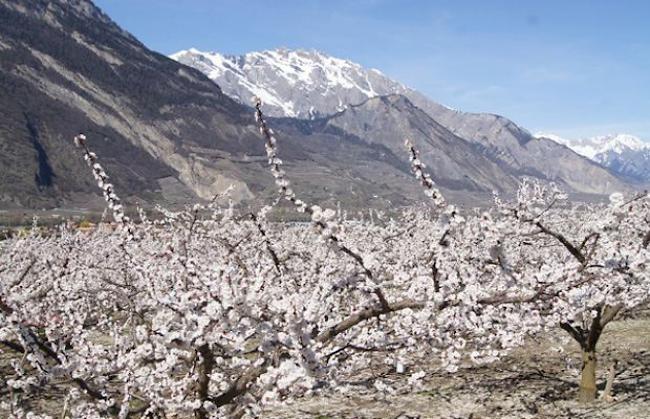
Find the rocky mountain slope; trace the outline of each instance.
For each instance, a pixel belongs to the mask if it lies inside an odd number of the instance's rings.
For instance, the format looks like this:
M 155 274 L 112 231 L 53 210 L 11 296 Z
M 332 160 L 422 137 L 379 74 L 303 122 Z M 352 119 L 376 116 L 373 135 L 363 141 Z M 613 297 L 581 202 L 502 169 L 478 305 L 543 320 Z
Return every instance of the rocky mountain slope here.
M 625 178 L 636 183 L 650 183 L 650 144 L 635 136 L 624 134 L 616 134 L 576 140 L 569 140 L 552 134 L 540 133 L 535 136 L 541 138 L 547 138 L 564 145 L 576 152 L 598 163 Z
M 339 112 L 374 97 L 397 94 L 402 95 L 422 110 L 434 121 L 455 135 L 473 144 L 476 152 L 496 162 L 511 176 L 530 176 L 558 182 L 573 191 L 594 194 L 606 194 L 626 187 L 620 179 L 600 166 L 549 140 L 537 138 L 508 119 L 497 115 L 460 112 L 435 102 L 418 92 L 390 79 L 377 70 L 368 70 L 353 62 L 328 56 L 320 52 L 282 49 L 250 53 L 240 56 L 225 56 L 215 52 L 205 53 L 192 48 L 172 55 L 173 59 L 198 69 L 220 85 L 225 93 L 242 102 L 254 94 L 267 102 L 275 115 L 303 118 L 313 118 Z M 434 147 L 423 150 L 426 154 L 437 153 Z M 411 115 L 403 115 L 407 120 Z
M 118 191 L 149 201 L 175 196 L 181 199 L 208 198 L 231 182 L 236 184 L 238 197 L 251 196 L 250 187 L 227 173 L 215 169 L 214 158 L 204 150 L 217 150 L 225 157 L 242 154 L 258 143 L 248 110 L 225 95 L 199 72 L 176 63 L 150 50 L 116 25 L 90 2 L 81 0 L 35 1 L 4 1 L 0 3 L 0 88 L 7 94 L 0 95 L 0 172 L 0 196 L 4 204 L 31 207 L 87 204 L 88 198 L 96 196 L 96 185 L 71 141 L 73 134 L 84 131 L 112 177 Z
M 395 142 L 396 138 L 409 138 L 421 152 L 420 158 L 427 166 L 439 185 L 454 189 L 460 189 L 468 191 L 495 191 L 508 192 L 517 188 L 517 178 L 503 169 L 495 160 L 478 152 L 472 144 L 450 132 L 402 95 L 390 95 L 371 98 L 361 104 L 348 107 L 345 111 L 338 113 L 327 119 L 327 125 L 339 128 L 362 139 L 371 145 L 380 145 L 398 154 L 402 152 L 404 145 L 400 142 Z

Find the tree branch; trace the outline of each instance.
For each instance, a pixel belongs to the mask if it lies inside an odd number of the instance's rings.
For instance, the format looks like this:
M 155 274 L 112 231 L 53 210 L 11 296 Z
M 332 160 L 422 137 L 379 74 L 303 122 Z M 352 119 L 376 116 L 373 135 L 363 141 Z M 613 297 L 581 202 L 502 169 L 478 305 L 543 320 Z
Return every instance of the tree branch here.
M 568 323 L 566 322 L 561 322 L 560 327 L 572 336 L 579 344 L 581 348 L 586 349 L 586 340 L 583 334 L 575 328 Z
M 208 399 L 220 407 L 231 403 L 234 399 L 243 394 L 248 390 L 249 385 L 259 378 L 263 374 L 265 373 L 268 367 L 268 361 L 266 358 L 263 364 L 259 366 L 251 368 L 241 376 L 224 392 L 219 395 Z
M 377 306 L 365 309 L 351 315 L 334 326 L 329 328 L 318 335 L 315 340 L 322 343 L 326 343 L 328 342 L 338 335 L 348 330 L 361 322 L 377 317 L 381 315 L 399 311 L 406 309 L 421 309 L 425 307 L 425 303 L 412 300 L 405 300 L 394 303 L 386 303 L 386 305 Z
M 571 243 L 561 234 L 548 229 L 538 220 L 535 224 L 542 232 L 555 238 L 566 248 L 569 252 L 573 256 L 583 265 L 586 261 L 585 257 L 580 250 L 579 250 Z
M 606 306 L 604 310 L 603 309 L 603 314 L 600 322 L 602 326 L 603 327 L 614 319 L 615 317 L 624 307 L 622 304 L 618 304 L 614 306 Z

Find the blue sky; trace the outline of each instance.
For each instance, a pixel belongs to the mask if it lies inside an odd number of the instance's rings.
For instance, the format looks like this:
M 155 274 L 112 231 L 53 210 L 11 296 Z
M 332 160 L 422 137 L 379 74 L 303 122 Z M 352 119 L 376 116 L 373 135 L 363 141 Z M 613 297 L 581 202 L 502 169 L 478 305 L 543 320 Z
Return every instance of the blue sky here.
M 374 68 L 446 105 L 465 111 L 498 113 L 506 116 L 533 132 L 546 131 L 572 138 L 620 132 L 634 134 L 650 141 L 650 1 L 640 0 L 538 0 L 477 0 L 473 1 L 377 0 L 96 0 L 97 4 L 119 24 L 154 50 L 167 54 L 191 47 L 231 54 L 281 47 L 315 49 Z

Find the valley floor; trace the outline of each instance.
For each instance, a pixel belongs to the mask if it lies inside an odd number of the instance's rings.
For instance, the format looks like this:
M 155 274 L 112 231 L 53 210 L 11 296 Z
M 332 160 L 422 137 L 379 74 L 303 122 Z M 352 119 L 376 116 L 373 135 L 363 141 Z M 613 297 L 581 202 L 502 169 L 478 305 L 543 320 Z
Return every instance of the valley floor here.
M 605 384 L 608 367 L 615 358 L 618 362 L 613 389 L 614 401 L 599 400 L 589 406 L 575 401 L 580 362 L 577 344 L 571 341 L 564 344 L 564 354 L 553 349 L 548 341 L 533 342 L 502 362 L 484 367 L 463 369 L 454 374 L 442 373 L 431 373 L 426 376 L 424 388 L 417 393 L 405 389 L 387 397 L 379 396 L 372 386 L 374 380 L 380 379 L 399 388 L 400 381 L 405 382 L 405 377 L 394 373 L 394 368 L 387 366 L 384 371 L 366 372 L 363 378 L 364 383 L 353 397 L 330 394 L 310 397 L 267 411 L 263 417 L 278 419 L 340 419 L 399 419 L 452 418 L 456 419 L 533 418 L 572 418 L 595 419 L 599 418 L 650 419 L 650 319 L 630 320 L 613 323 L 608 326 L 599 345 L 599 388 L 601 394 Z M 357 384 L 361 377 L 354 377 Z

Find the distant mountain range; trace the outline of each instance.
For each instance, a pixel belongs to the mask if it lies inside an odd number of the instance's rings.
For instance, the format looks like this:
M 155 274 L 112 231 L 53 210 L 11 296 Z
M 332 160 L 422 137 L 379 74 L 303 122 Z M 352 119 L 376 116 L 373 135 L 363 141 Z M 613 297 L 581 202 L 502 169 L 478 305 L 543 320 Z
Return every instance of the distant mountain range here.
M 539 133 L 535 137 L 542 138 L 547 138 L 564 145 L 578 153 L 600 164 L 630 181 L 637 183 L 650 183 L 650 143 L 644 141 L 637 137 L 626 134 L 617 134 L 574 140 L 569 140 L 553 134 Z
M 245 104 L 252 95 L 260 96 L 273 115 L 311 119 L 339 112 L 348 113 L 348 108 L 375 97 L 387 95 L 401 95 L 418 107 L 432 120 L 456 136 L 472 144 L 476 152 L 497 163 L 502 170 L 514 177 L 529 176 L 555 181 L 576 192 L 600 194 L 625 188 L 620 179 L 589 161 L 545 138 L 539 138 L 500 115 L 464 113 L 450 108 L 429 99 L 422 94 L 389 78 L 376 69 L 365 69 L 361 65 L 315 51 L 281 49 L 250 53 L 240 56 L 227 56 L 214 52 L 202 52 L 193 48 L 172 54 L 171 58 L 201 71 L 218 84 L 226 94 Z M 394 134 L 404 136 L 408 132 L 391 130 Z M 435 154 L 435 148 L 428 148 L 425 152 Z M 505 189 L 509 189 L 508 183 L 502 183 Z M 396 127 L 405 126 L 398 121 Z
M 101 197 L 89 172 L 70 139 L 79 132 L 85 132 L 116 187 L 116 191 L 130 202 L 145 205 L 154 203 L 181 204 L 212 197 L 234 184 L 233 200 L 246 203 L 268 202 L 278 194 L 268 174 L 263 143 L 256 129 L 248 99 L 254 94 L 262 97 L 280 142 L 280 152 L 296 191 L 308 201 L 332 206 L 339 202 L 350 208 L 389 207 L 422 202 L 422 193 L 410 174 L 408 158 L 402 144 L 409 137 L 421 150 L 423 159 L 449 198 L 461 202 L 485 202 L 492 190 L 512 194 L 523 176 L 557 182 L 574 193 L 605 194 L 630 187 L 626 180 L 553 140 L 537 138 L 504 117 L 488 114 L 468 114 L 447 108 L 373 70 L 317 52 L 278 50 L 229 58 L 190 50 L 174 55 L 176 61 L 152 51 L 120 27 L 88 0 L 0 0 L 0 126 L 0 208 L 101 208 Z

